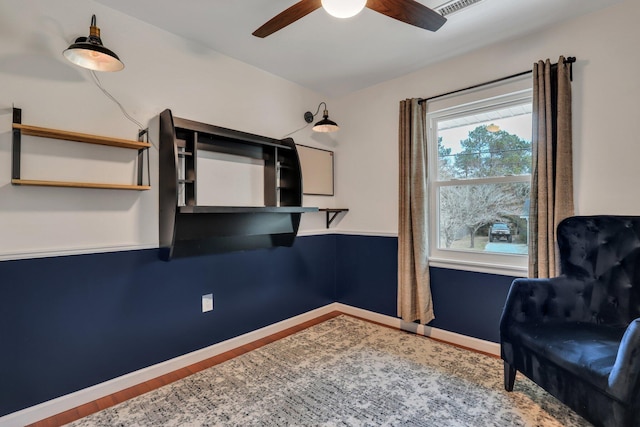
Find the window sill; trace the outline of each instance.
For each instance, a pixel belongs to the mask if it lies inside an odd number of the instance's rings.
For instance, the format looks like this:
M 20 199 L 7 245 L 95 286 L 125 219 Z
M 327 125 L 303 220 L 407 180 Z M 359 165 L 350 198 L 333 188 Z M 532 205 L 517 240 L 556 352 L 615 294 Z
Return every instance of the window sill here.
M 429 260 L 429 266 L 433 267 L 450 269 L 468 271 L 492 274 L 517 277 L 528 277 L 528 271 L 527 267 L 499 264 L 482 263 L 478 262 L 436 258 L 431 257 Z

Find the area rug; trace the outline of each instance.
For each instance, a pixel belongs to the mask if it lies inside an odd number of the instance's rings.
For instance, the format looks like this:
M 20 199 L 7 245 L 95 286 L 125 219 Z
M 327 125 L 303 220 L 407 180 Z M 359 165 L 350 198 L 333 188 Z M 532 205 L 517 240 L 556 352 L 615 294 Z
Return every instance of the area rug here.
M 513 392 L 504 392 L 501 360 L 347 316 L 341 315 L 206 370 L 70 424 L 75 427 L 100 426 L 436 426 L 536 426 L 553 427 L 591 425 L 530 381 L 519 375 Z

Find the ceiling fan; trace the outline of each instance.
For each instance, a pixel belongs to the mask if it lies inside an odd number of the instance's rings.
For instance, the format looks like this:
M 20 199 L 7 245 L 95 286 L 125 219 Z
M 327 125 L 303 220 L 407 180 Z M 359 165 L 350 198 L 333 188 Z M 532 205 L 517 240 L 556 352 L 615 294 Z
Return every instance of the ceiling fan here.
M 345 18 L 356 15 L 365 7 L 405 23 L 431 31 L 436 31 L 447 21 L 442 15 L 414 0 L 301 0 L 274 17 L 251 34 L 257 37 L 264 38 L 300 19 L 310 13 L 322 7 L 331 15 L 341 18 Z

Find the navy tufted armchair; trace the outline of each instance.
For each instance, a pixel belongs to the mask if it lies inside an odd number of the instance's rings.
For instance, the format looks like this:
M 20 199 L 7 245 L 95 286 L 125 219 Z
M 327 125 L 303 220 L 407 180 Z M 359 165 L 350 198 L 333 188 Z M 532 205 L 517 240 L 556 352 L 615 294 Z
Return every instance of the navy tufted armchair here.
M 549 279 L 515 279 L 511 286 L 500 322 L 501 356 L 504 361 L 505 390 L 512 391 L 517 370 L 525 375 L 596 426 L 640 427 L 640 216 L 591 216 L 587 217 L 569 217 L 558 225 L 558 242 L 561 276 Z

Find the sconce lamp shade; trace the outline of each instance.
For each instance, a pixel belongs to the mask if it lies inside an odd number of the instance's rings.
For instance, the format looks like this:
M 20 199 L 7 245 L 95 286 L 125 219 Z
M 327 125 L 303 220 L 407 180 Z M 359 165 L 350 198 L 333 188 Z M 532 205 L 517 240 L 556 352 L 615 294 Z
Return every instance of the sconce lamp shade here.
M 495 133 L 501 130 L 499 126 L 494 124 L 491 124 L 485 127 L 488 132 Z
M 333 121 L 328 118 L 328 111 L 324 109 L 323 119 L 316 123 L 312 129 L 313 131 L 318 132 L 333 132 L 339 130 L 339 126 Z
M 71 62 L 81 67 L 97 71 L 119 71 L 123 69 L 124 65 L 115 53 L 103 45 L 100 36 L 100 30 L 96 25 L 96 18 L 93 14 L 91 22 L 89 37 L 79 37 L 62 54 Z

